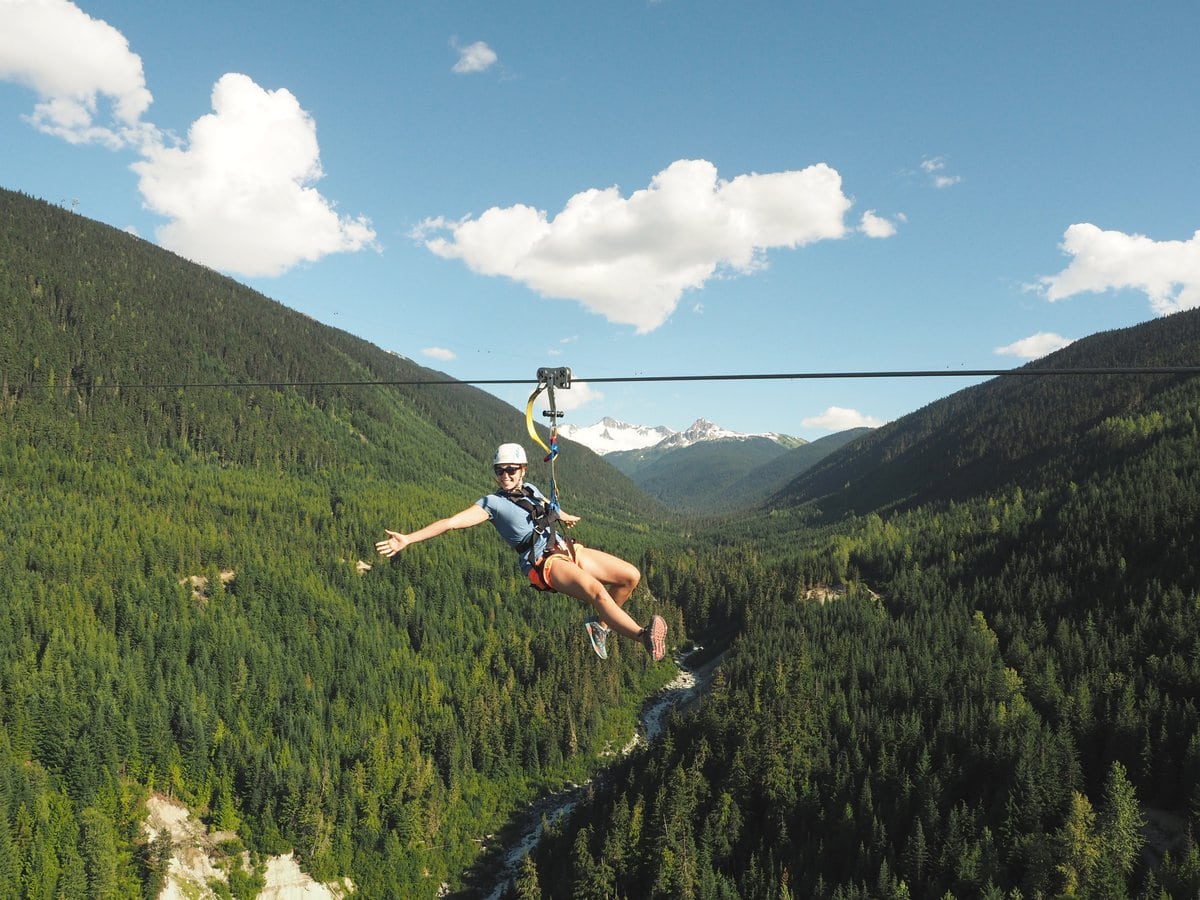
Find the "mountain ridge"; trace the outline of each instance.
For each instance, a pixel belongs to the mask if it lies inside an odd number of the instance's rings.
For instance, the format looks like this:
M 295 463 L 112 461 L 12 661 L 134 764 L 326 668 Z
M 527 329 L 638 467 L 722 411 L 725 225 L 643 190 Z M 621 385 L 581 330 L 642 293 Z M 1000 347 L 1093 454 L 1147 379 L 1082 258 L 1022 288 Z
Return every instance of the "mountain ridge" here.
M 810 442 L 777 433 L 755 435 L 732 432 L 701 417 L 687 431 L 673 433 L 650 446 L 628 450 L 611 450 L 604 459 L 626 474 L 647 493 L 675 511 L 692 516 L 709 517 L 748 510 L 763 503 L 802 472 L 870 429 L 851 429 Z
M 589 426 L 562 425 L 559 433 L 588 447 L 600 455 L 656 448 L 665 450 L 682 448 L 702 441 L 737 440 L 764 438 L 775 441 L 785 447 L 794 447 L 806 442 L 802 439 L 776 432 L 756 433 L 743 433 L 726 429 L 702 417 L 695 420 L 686 430 L 677 431 L 663 425 L 651 426 L 630 424 L 607 416 Z
M 857 512 L 908 508 L 932 500 L 947 501 L 966 497 L 981 484 L 1018 478 L 1044 466 L 1092 465 L 1084 453 L 1071 454 L 1085 444 L 1082 438 L 1108 420 L 1128 415 L 1155 396 L 1189 380 L 1188 374 L 1072 374 L 1071 370 L 1190 366 L 1200 355 L 1200 311 L 1192 310 L 1089 336 L 1021 369 L 1062 370 L 1063 374 L 999 376 L 932 403 L 868 434 L 842 453 L 828 457 L 801 474 L 769 501 L 776 506 L 814 505 L 826 520 Z
M 65 211 L 0 192 L 0 307 L 11 327 L 0 332 L 0 655 L 0 896 L 154 895 L 162 849 L 140 833 L 143 801 L 153 788 L 178 799 L 211 829 L 242 836 L 226 855 L 295 853 L 318 882 L 350 876 L 365 896 L 433 897 L 461 885 L 483 842 L 538 789 L 585 777 L 625 737 L 643 696 L 672 674 L 619 642 L 602 665 L 585 642 L 578 605 L 531 591 L 487 529 L 448 534 L 385 563 L 369 553 L 383 526 L 408 529 L 460 508 L 491 485 L 486 462 L 495 442 L 522 430 L 516 411 L 465 386 L 346 387 L 332 382 L 439 379 L 355 338 L 310 322 L 244 287 Z M 1193 842 L 1155 868 L 1139 863 L 1137 814 L 1165 810 L 1193 831 L 1200 782 L 1195 527 L 1200 518 L 1200 380 L 1190 376 L 999 378 L 941 400 L 878 431 L 850 436 L 756 510 L 712 522 L 672 518 L 596 454 L 569 440 L 559 469 L 571 511 L 587 511 L 577 537 L 637 560 L 645 576 L 630 609 L 668 617 L 672 636 L 707 644 L 692 660 L 727 650 L 715 688 L 693 715 L 671 719 L 665 740 L 602 780 L 521 876 L 527 895 L 680 894 L 723 896 L 1060 896 L 1070 877 L 1095 896 L 1196 896 L 1200 856 Z M 1061 368 L 1191 362 L 1200 348 L 1200 312 L 1086 338 L 1048 360 Z M 676 461 L 735 452 L 752 443 L 706 441 L 680 450 Z M 1139 869 L 1086 868 L 1098 846 Z
M 0 194 L 0 533 L 5 536 L 0 586 L 0 861 L 0 896 L 21 896 L 35 884 L 45 896 L 157 896 L 167 869 L 162 843 L 142 832 L 145 799 L 157 790 L 170 795 L 214 831 L 233 834 L 227 856 L 295 854 L 320 883 L 350 877 L 365 897 L 431 897 L 476 860 L 481 835 L 497 829 L 541 787 L 588 767 L 636 714 L 642 698 L 670 677 L 627 648 L 593 671 L 579 602 L 529 589 L 509 548 L 483 527 L 415 546 L 388 563 L 373 552 L 384 528 L 411 530 L 463 508 L 495 487 L 488 462 L 497 443 L 521 438 L 525 422 L 509 404 L 302 315 L 234 281 L 115 229 L 15 192 Z M 584 542 L 638 561 L 649 534 L 668 530 L 668 513 L 589 449 L 565 439 L 557 478 L 568 509 L 584 517 L 575 532 Z M 640 590 L 630 602 L 640 616 L 664 614 L 674 637 L 685 633 L 677 608 Z M 30 809 L 53 811 L 54 828 L 30 825 L 19 849 L 9 838 Z M 235 896 L 249 896 L 248 873 L 229 869 Z M 89 888 L 89 872 L 103 872 L 120 887 Z M 547 469 L 535 463 L 529 480 L 544 486 Z
M 957 392 L 831 452 L 758 510 L 713 526 L 720 538 L 707 551 L 723 573 L 715 582 L 697 576 L 698 557 L 654 575 L 654 589 L 685 584 L 685 616 L 715 623 L 704 640 L 724 649 L 721 682 L 691 718 L 671 722 L 662 755 L 642 758 L 602 786 L 536 856 L 540 883 L 585 890 L 605 848 L 620 847 L 626 861 L 605 882 L 620 895 L 667 877 L 679 895 L 837 897 L 1200 896 L 1200 849 L 1195 842 L 1200 774 L 1198 693 L 1200 689 L 1197 524 L 1200 519 L 1200 378 L 1195 373 L 1086 375 L 1093 368 L 1191 367 L 1200 347 L 1200 309 L 1083 339 L 1040 363 L 1064 370 L 1061 375 L 1011 375 Z M 646 810 L 697 862 L 685 870 L 654 856 L 655 840 L 629 841 L 630 810 Z M 727 600 L 740 582 L 754 584 L 741 607 Z M 757 873 L 745 860 L 773 860 Z

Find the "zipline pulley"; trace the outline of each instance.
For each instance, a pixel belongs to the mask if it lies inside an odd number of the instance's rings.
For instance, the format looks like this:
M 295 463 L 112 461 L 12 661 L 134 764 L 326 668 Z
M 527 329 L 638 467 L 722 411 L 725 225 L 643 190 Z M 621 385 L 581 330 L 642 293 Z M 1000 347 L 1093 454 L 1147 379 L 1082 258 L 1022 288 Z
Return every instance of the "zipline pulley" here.
M 540 384 L 545 384 L 560 389 L 569 389 L 571 385 L 571 369 L 567 367 L 552 368 L 548 367 L 542 367 L 537 370 L 537 378 Z
M 543 366 L 537 370 L 538 384 L 529 399 L 526 412 L 527 430 L 534 441 L 547 452 L 544 461 L 551 462 L 558 453 L 557 442 L 557 421 L 565 414 L 556 407 L 555 389 L 569 389 L 571 384 L 571 370 L 567 367 L 552 368 Z M 541 414 L 551 420 L 551 437 L 548 446 L 537 433 L 533 420 L 533 408 L 537 398 L 545 390 L 549 407 Z

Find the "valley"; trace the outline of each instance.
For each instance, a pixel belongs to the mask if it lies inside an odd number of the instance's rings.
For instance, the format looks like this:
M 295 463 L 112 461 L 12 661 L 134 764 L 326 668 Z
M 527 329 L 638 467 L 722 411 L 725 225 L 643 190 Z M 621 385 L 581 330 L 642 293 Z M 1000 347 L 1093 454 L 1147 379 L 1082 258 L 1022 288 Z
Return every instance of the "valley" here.
M 509 549 L 481 530 L 458 532 L 386 560 L 371 551 L 385 528 L 410 528 L 462 508 L 493 488 L 486 459 L 526 426 L 515 407 L 307 317 L 136 238 L 20 194 L 0 193 L 0 385 L 0 897 L 160 896 L 168 858 L 143 823 L 167 797 L 226 854 L 250 861 L 219 890 L 248 899 L 290 860 L 315 883 L 369 897 L 428 897 L 471 890 L 484 836 L 498 834 L 540 798 L 587 784 L 514 871 L 510 895 L 554 898 L 669 897 L 1191 897 L 1200 893 L 1200 725 L 1200 378 L 1185 371 L 1084 375 L 1099 368 L 1186 367 L 1200 355 L 1200 310 L 1081 338 L 1039 363 L 1062 374 L 990 379 L 883 426 L 789 448 L 769 439 L 698 442 L 629 472 L 575 443 L 557 461 L 582 541 L 635 561 L 643 576 L 629 609 L 665 618 L 673 653 L 699 647 L 695 669 L 720 657 L 700 703 L 657 720 L 657 739 L 622 756 L 648 699 L 671 687 L 678 670 L 620 646 L 603 662 L 587 646 L 578 602 L 527 587 Z

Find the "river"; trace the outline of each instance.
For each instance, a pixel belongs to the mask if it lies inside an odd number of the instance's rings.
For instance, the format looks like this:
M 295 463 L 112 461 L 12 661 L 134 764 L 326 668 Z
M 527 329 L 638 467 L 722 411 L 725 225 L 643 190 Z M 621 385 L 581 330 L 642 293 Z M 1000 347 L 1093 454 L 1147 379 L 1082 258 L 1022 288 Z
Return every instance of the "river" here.
M 679 674 L 660 691 L 647 701 L 640 716 L 637 730 L 622 751 L 623 756 L 633 752 L 638 746 L 651 744 L 661 733 L 667 713 L 678 708 L 685 708 L 697 700 L 710 687 L 713 675 L 721 660 L 720 656 L 692 669 L 678 660 Z M 572 811 L 589 786 L 590 781 L 581 785 L 573 785 L 564 790 L 541 799 L 531 806 L 524 828 L 512 842 L 499 853 L 503 863 L 490 892 L 486 894 L 487 900 L 500 900 L 515 877 L 523 860 L 537 845 L 541 838 L 544 823 L 552 824 Z

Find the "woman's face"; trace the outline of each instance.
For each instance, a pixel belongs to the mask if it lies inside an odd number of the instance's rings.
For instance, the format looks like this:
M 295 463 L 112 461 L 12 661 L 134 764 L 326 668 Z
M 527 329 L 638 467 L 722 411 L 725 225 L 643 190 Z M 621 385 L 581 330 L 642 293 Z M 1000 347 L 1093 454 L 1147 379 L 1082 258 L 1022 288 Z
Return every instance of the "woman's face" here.
M 517 489 L 522 483 L 526 467 L 523 465 L 507 464 L 494 466 L 494 471 L 497 482 L 502 489 L 509 490 Z

